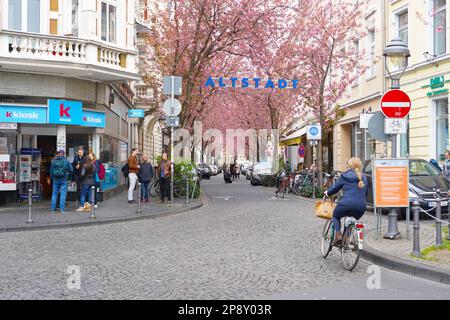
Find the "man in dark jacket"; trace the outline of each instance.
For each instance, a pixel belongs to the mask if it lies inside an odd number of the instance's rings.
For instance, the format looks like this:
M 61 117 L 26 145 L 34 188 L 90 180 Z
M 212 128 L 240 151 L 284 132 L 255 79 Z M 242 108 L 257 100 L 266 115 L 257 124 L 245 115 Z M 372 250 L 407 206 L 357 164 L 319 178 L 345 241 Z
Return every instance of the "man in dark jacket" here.
M 151 163 L 149 163 L 149 157 L 146 153 L 143 156 L 143 161 L 140 166 L 140 168 L 138 174 L 139 182 L 142 184 L 141 189 L 141 194 L 140 196 L 143 201 L 145 199 L 146 204 L 150 202 L 149 197 L 149 187 L 150 183 L 153 178 L 154 174 L 153 167 Z
M 82 183 L 81 172 L 82 166 L 83 164 L 86 159 L 83 148 L 79 148 L 77 154 L 72 162 L 73 172 L 73 181 L 75 181 L 77 188 L 77 196 L 81 196 L 81 187 Z M 78 200 L 81 201 L 80 197 Z
M 65 213 L 65 205 L 67 193 L 67 183 L 69 175 L 73 173 L 73 169 L 69 161 L 66 159 L 64 150 L 59 150 L 57 156 L 52 160 L 50 168 L 50 176 L 53 182 L 53 190 L 52 194 L 51 207 L 52 213 L 56 213 L 56 204 L 58 192 L 60 192 L 60 207 L 61 213 Z
M 160 193 L 161 198 L 160 203 L 164 203 L 164 200 L 166 196 L 169 202 L 170 200 L 170 194 L 169 190 L 171 175 L 171 163 L 168 159 L 168 157 L 167 153 L 163 153 L 162 158 L 156 169 L 156 173 L 159 179 Z

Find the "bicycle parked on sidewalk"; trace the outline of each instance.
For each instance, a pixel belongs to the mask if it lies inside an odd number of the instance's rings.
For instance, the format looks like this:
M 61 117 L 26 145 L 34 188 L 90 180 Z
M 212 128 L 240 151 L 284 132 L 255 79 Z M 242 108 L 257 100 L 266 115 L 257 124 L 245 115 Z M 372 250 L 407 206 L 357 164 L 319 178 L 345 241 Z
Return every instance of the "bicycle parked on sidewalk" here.
M 355 268 L 359 260 L 361 251 L 363 248 L 363 244 L 365 224 L 356 220 L 354 217 L 344 217 L 344 230 L 342 240 L 336 245 L 335 245 L 340 252 L 341 256 L 341 260 L 345 269 L 351 271 Z M 321 249 L 322 258 L 327 258 L 333 247 L 333 241 L 335 232 L 332 219 L 326 221 L 322 232 Z

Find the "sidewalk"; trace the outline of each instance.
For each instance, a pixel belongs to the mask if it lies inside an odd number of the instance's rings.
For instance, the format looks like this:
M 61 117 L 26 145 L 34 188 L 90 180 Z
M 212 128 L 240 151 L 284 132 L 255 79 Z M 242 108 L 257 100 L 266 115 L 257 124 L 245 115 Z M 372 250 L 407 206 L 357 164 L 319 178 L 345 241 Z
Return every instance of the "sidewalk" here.
M 374 228 L 369 227 L 365 235 L 363 257 L 383 266 L 395 270 L 442 283 L 450 284 L 450 263 L 420 259 L 411 255 L 413 244 L 413 235 L 412 222 L 410 229 L 410 240 L 407 239 L 406 228 L 406 221 L 399 221 L 399 230 L 402 236 L 395 240 L 384 239 L 383 235 L 387 232 L 387 225 L 388 221 L 387 216 L 383 216 L 381 233 L 378 237 Z M 422 250 L 428 247 L 435 245 L 436 234 L 436 230 L 434 222 L 430 220 L 420 220 L 420 249 Z M 365 220 L 369 225 L 374 226 L 374 218 L 372 212 Z M 443 240 L 446 238 L 443 232 Z
M 95 212 L 96 219 L 90 219 L 91 212 L 75 212 L 75 202 L 68 202 L 67 213 L 62 215 L 59 211 L 55 214 L 51 214 L 48 201 L 41 203 L 33 203 L 32 218 L 34 222 L 30 224 L 26 223 L 28 216 L 28 205 L 23 205 L 0 209 L 0 232 L 27 231 L 27 230 L 48 229 L 70 227 L 76 227 L 120 222 L 158 217 L 165 215 L 180 213 L 196 209 L 203 205 L 204 195 L 197 199 L 193 199 L 189 204 L 185 204 L 185 199 L 175 198 L 173 208 L 167 203 L 162 204 L 158 203 L 160 197 L 152 197 L 149 204 L 142 203 L 142 213 L 136 213 L 137 209 L 137 203 L 131 205 L 127 201 L 127 193 L 125 192 L 103 202 L 99 202 L 98 207 Z

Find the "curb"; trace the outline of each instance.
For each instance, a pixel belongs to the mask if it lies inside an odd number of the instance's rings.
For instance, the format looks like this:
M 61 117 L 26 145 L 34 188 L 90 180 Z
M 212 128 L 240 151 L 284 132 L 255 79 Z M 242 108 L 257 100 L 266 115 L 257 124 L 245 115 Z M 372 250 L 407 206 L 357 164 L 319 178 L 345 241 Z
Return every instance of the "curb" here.
M 387 254 L 372 248 L 365 243 L 364 248 L 361 252 L 361 257 L 372 262 L 373 263 L 391 270 L 401 272 L 416 277 L 441 283 L 442 284 L 450 285 L 450 271 L 439 268 L 421 264 L 417 262 L 404 259 Z
M 202 203 L 194 206 L 188 209 L 183 209 L 163 212 L 155 214 L 129 217 L 111 219 L 95 220 L 91 221 L 81 222 L 62 224 L 56 224 L 52 225 L 50 224 L 35 226 L 23 227 L 10 227 L 0 228 L 0 233 L 22 232 L 44 230 L 63 229 L 84 227 L 95 226 L 117 223 L 129 222 L 141 220 L 154 219 L 162 217 L 174 215 L 188 212 L 196 210 L 202 208 L 204 205 L 204 201 L 202 198 Z

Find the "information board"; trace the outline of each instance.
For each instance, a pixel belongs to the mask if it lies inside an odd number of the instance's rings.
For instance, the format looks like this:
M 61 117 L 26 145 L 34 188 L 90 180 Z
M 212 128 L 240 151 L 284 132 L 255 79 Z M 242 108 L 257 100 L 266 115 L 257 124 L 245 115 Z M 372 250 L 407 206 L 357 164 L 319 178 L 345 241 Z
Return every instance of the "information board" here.
M 375 159 L 373 171 L 374 175 L 373 180 L 374 184 L 373 188 L 375 205 L 377 207 L 386 207 L 390 208 L 399 207 L 409 207 L 409 159 Z

